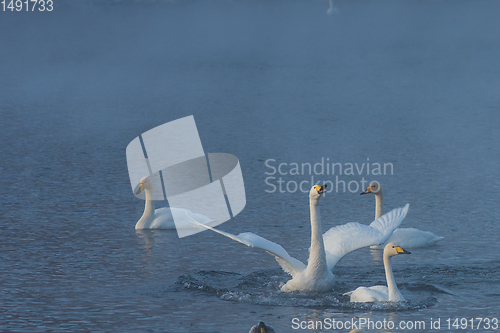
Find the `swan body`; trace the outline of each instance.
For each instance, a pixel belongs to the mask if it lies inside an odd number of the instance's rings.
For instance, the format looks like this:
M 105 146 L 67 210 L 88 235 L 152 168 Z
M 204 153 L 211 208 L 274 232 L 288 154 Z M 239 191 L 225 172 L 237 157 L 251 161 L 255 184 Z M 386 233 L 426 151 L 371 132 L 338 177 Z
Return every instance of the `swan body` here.
M 143 177 L 135 194 L 139 194 L 140 192 L 144 191 L 146 195 L 145 209 L 143 215 L 136 224 L 135 229 L 166 229 L 189 228 L 194 228 L 193 220 L 200 223 L 205 224 L 212 221 L 211 219 L 203 215 L 192 212 L 186 209 L 170 207 L 160 208 L 155 210 L 155 204 L 153 199 L 153 190 L 152 183 L 148 177 Z M 174 221 L 172 214 L 175 214 L 177 221 L 177 225 Z
M 386 274 L 387 286 L 359 287 L 355 290 L 344 294 L 345 295 L 350 295 L 350 302 L 396 302 L 405 301 L 405 299 L 398 289 L 394 279 L 391 263 L 391 257 L 402 254 L 411 254 L 395 243 L 389 243 L 384 248 L 383 258 L 385 271 Z
M 371 248 L 380 250 L 384 249 L 385 245 L 390 242 L 398 244 L 404 244 L 404 248 L 409 248 L 411 249 L 435 245 L 438 241 L 444 238 L 437 236 L 431 232 L 423 231 L 413 228 L 397 228 L 393 233 L 389 239 L 384 243 L 380 245 L 375 245 L 371 246 Z
M 397 228 L 385 243 L 370 246 L 373 249 L 383 249 L 389 243 L 394 243 L 398 244 L 404 248 L 409 248 L 411 249 L 435 245 L 440 240 L 444 238 L 444 237 L 437 236 L 431 232 L 423 231 L 413 228 Z M 375 216 L 376 219 L 384 214 L 383 199 L 383 194 L 381 184 L 373 181 L 361 195 L 370 193 L 374 194 L 376 199 Z
M 291 275 L 292 279 L 282 286 L 281 290 L 285 292 L 297 291 L 306 292 L 324 292 L 332 289 L 335 281 L 332 270 L 336 263 L 346 254 L 359 248 L 381 243 L 385 241 L 400 224 L 408 212 L 409 205 L 392 211 L 373 222 L 368 226 L 357 223 L 351 223 L 330 229 L 326 234 L 322 236 L 321 222 L 319 210 L 319 200 L 327 186 L 312 186 L 309 193 L 310 201 L 311 233 L 311 244 L 309 258 L 307 266 L 300 261 L 290 256 L 282 246 L 252 233 L 248 232 L 235 235 L 202 224 L 198 226 L 216 232 L 248 246 L 262 249 L 274 256 L 284 271 Z

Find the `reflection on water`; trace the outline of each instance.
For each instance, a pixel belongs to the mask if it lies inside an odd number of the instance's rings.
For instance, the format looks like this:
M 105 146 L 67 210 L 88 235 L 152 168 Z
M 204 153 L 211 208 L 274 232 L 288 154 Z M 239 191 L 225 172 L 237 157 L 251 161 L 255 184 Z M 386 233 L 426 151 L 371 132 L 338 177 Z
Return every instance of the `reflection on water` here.
M 375 249 L 370 248 L 370 253 L 373 258 L 373 262 L 377 265 L 383 265 L 383 250 Z
M 137 230 L 134 232 L 138 235 L 142 242 L 143 246 L 146 251 L 147 249 L 149 254 L 155 244 L 155 233 L 159 232 L 158 231 L 154 230 L 149 230 L 145 229 L 143 230 Z

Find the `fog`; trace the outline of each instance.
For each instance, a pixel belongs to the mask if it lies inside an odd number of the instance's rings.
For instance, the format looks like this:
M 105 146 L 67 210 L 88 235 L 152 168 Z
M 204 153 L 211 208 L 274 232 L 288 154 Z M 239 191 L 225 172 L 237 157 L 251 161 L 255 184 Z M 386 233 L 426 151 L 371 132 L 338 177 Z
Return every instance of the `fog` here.
M 497 119 L 499 63 L 499 22 L 497 15 L 500 3 L 491 1 L 334 1 L 334 15 L 326 15 L 328 1 L 214 1 L 165 2 L 115 1 L 65 2 L 57 3 L 53 12 L 4 12 L 0 21 L 0 103 L 3 121 L 12 120 L 11 130 L 29 132 L 30 124 L 19 120 L 28 117 L 58 124 L 59 136 L 95 136 L 116 138 L 118 133 L 123 134 L 123 148 L 128 139 L 158 124 L 190 114 L 207 125 L 200 133 L 213 150 L 226 151 L 224 145 L 236 138 L 244 126 L 261 135 L 254 140 L 268 149 L 265 143 L 273 129 L 279 128 L 284 132 L 301 133 L 302 124 L 313 114 L 339 114 L 359 132 L 371 122 L 402 118 L 410 126 L 425 125 L 426 134 L 414 140 L 445 140 L 449 134 L 456 140 L 463 140 L 457 134 L 469 121 L 480 118 L 485 124 Z M 287 147 L 277 142 L 270 153 Z M 234 126 L 234 131 L 221 131 L 229 125 Z
M 52 13 L 3 13 L 0 21 L 1 93 L 3 102 L 22 97 L 25 102 L 68 103 L 68 107 L 84 103 L 118 114 L 147 105 L 149 111 L 185 108 L 193 111 L 216 101 L 227 105 L 259 92 L 264 95 L 276 93 L 288 98 L 289 90 L 283 88 L 296 68 L 303 69 L 301 80 L 305 85 L 319 83 L 317 94 L 340 95 L 347 90 L 376 95 L 381 93 L 399 99 L 400 87 L 412 86 L 419 89 L 421 103 L 425 103 L 436 92 L 431 89 L 439 85 L 441 98 L 453 99 L 465 93 L 493 94 L 498 72 L 498 39 L 493 37 L 500 26 L 496 17 L 500 4 L 492 1 L 335 1 L 337 13 L 326 15 L 328 1 L 185 1 L 171 2 L 93 1 L 84 5 L 71 2 L 57 4 Z M 269 108 L 267 101 L 255 97 L 251 98 L 256 107 Z M 273 111 L 281 111 L 273 105 Z
M 222 151 L 238 154 L 248 165 L 256 159 L 279 155 L 301 160 L 301 152 L 310 151 L 311 156 L 324 156 L 324 146 L 315 144 L 311 128 L 320 129 L 326 142 L 337 140 L 336 152 L 348 159 L 377 155 L 390 160 L 394 151 L 406 151 L 409 144 L 420 146 L 444 163 L 455 158 L 465 173 L 477 171 L 477 165 L 471 162 L 471 153 L 481 151 L 487 156 L 494 154 L 499 135 L 487 127 L 498 120 L 500 65 L 498 61 L 500 42 L 497 36 L 500 26 L 497 16 L 500 2 L 491 1 L 334 1 L 335 13 L 327 15 L 328 1 L 215 1 L 163 2 L 117 1 L 57 2 L 54 12 L 4 12 L 0 21 L 0 110 L 5 127 L 0 136 L 14 138 L 21 133 L 27 142 L 77 142 L 96 139 L 114 149 L 124 149 L 133 137 L 159 124 L 191 114 L 195 115 L 204 144 L 212 152 Z M 49 129 L 33 132 L 34 123 L 49 124 Z M 391 126 L 405 128 L 407 135 L 392 134 Z M 448 156 L 450 145 L 462 148 L 454 156 Z M 22 152 L 22 144 L 2 148 Z M 495 164 L 491 160 L 485 167 L 493 172 Z M 120 178 L 127 181 L 124 167 Z M 258 156 L 245 152 L 254 148 Z M 416 163 L 408 152 L 408 163 Z M 370 140 L 361 134 L 368 132 Z

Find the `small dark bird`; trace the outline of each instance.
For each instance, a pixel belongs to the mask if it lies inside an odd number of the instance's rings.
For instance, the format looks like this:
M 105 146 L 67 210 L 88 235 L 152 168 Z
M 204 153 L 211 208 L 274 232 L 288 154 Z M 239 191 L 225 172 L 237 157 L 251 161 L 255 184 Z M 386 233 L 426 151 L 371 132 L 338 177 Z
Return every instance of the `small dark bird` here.
M 263 322 L 261 321 L 250 329 L 249 333 L 275 333 L 275 331 L 272 327 L 267 325 Z

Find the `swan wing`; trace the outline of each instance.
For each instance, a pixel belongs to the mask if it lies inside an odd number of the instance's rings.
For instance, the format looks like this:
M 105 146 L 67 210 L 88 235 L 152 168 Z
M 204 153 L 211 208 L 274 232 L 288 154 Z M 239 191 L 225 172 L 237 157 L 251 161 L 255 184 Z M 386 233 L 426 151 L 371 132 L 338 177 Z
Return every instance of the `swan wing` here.
M 377 219 L 370 224 L 370 226 L 380 231 L 384 235 L 388 236 L 381 242 L 379 244 L 384 242 L 388 239 L 403 220 L 405 218 L 409 208 L 408 202 L 404 207 L 395 209 Z M 399 221 L 398 226 L 394 227 L 394 223 L 390 221 Z
M 200 224 L 205 225 L 209 223 L 215 221 L 204 215 L 196 213 L 186 209 L 180 208 L 171 207 L 172 214 L 176 215 L 175 216 L 175 223 L 177 228 L 192 228 L 194 223 L 196 225 Z
M 237 236 L 214 228 L 207 225 L 199 224 L 199 226 L 208 229 L 232 239 L 248 246 L 262 249 L 274 256 L 284 271 L 292 275 L 292 277 L 304 270 L 306 267 L 302 262 L 290 256 L 282 246 L 250 232 L 241 233 Z
M 250 232 L 247 232 L 238 234 L 238 238 L 244 240 L 247 246 L 259 248 L 264 250 L 270 254 L 273 255 L 280 265 L 285 272 L 289 273 L 292 277 L 304 270 L 307 267 L 303 263 L 295 258 L 290 256 L 286 250 L 280 245 Z
M 399 226 L 405 217 L 409 208 L 409 203 L 405 207 L 394 209 L 368 225 L 353 222 L 331 228 L 323 235 L 327 262 L 330 271 L 342 257 L 351 252 L 357 249 L 368 246 L 385 242 L 391 235 L 394 230 Z

